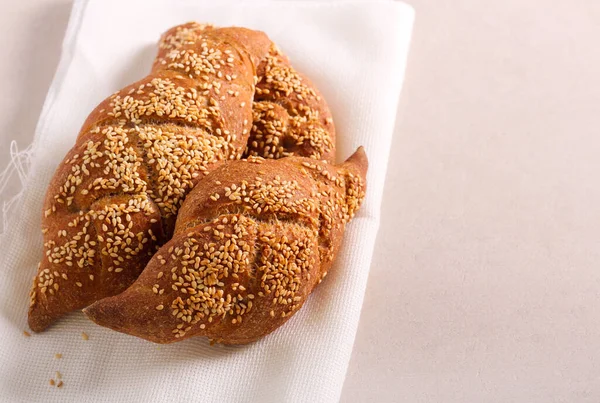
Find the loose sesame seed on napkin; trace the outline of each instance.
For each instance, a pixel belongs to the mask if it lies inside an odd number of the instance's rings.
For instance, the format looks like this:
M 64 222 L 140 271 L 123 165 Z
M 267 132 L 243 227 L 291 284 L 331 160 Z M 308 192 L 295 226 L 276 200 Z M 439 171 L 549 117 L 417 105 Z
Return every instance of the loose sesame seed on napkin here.
M 75 0 L 63 47 L 61 60 L 36 129 L 29 173 L 19 202 L 0 240 L 0 341 L 0 402 L 135 402 L 145 401 L 251 402 L 338 402 L 353 345 L 379 222 L 383 186 L 412 27 L 413 11 L 409 6 L 393 0 L 301 1 L 108 0 Z M 245 346 L 211 346 L 204 337 L 160 346 L 94 325 L 79 312 L 72 313 L 44 333 L 28 335 L 26 324 L 29 288 L 42 254 L 40 223 L 43 196 L 56 167 L 73 144 L 79 129 L 93 107 L 112 92 L 148 74 L 160 34 L 171 26 L 192 20 L 223 26 L 238 25 L 265 31 L 285 51 L 296 68 L 309 76 L 329 102 L 337 129 L 337 159 L 344 160 L 359 144 L 364 146 L 370 159 L 367 196 L 355 219 L 349 224 L 335 266 L 298 314 L 280 329 L 257 343 Z

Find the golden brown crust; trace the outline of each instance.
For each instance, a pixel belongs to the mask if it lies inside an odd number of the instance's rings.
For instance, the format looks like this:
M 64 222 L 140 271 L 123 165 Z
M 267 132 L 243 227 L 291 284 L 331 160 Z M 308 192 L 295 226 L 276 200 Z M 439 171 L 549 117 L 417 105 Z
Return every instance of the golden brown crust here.
M 258 80 L 252 106 L 253 114 L 253 122 L 245 156 L 258 156 L 266 158 L 280 158 L 293 155 L 313 158 L 330 162 L 335 162 L 335 128 L 329 107 L 314 84 L 305 76 L 293 68 L 289 60 L 274 43 L 269 42 L 269 53 L 260 59 L 253 59 L 254 64 L 258 66 L 256 74 Z M 183 63 L 180 72 L 185 73 L 193 73 L 202 64 L 196 62 L 196 58 L 186 53 L 186 49 L 198 42 L 198 38 L 208 30 L 215 29 L 211 25 L 188 23 L 164 33 L 159 52 L 154 66 L 155 70 L 164 64 Z M 234 28 L 220 29 L 235 39 L 246 32 L 242 29 Z M 248 52 L 252 55 L 261 54 L 255 50 Z M 261 50 L 265 43 L 259 43 Z
M 47 192 L 42 222 L 45 252 L 32 288 L 29 321 L 32 330 L 40 332 L 65 313 L 88 305 L 94 301 L 120 292 L 133 282 L 157 248 L 171 236 L 177 211 L 186 194 L 200 178 L 221 161 L 240 157 L 245 147 L 251 126 L 256 65 L 267 53 L 270 42 L 263 33 L 240 28 L 200 29 L 198 23 L 172 28 L 163 36 L 154 68 L 149 76 L 119 91 L 101 103 L 90 115 L 84 124 L 75 145 L 58 168 Z M 173 51 L 169 44 L 183 35 L 188 28 L 198 30 L 195 40 Z M 196 64 L 192 70 L 184 63 L 188 60 Z
M 258 69 L 258 80 L 253 107 L 253 127 L 244 156 L 258 156 L 266 158 L 279 158 L 294 155 L 335 162 L 335 129 L 330 111 L 327 104 L 313 83 L 305 76 L 293 68 L 288 59 L 273 43 L 267 55 L 260 63 Z
M 189 193 L 179 212 L 174 236 L 154 256 L 135 283 L 121 294 L 98 301 L 83 311 L 92 319 L 101 325 L 158 343 L 169 343 L 195 336 L 206 336 L 219 342 L 230 344 L 249 343 L 271 332 L 288 320 L 303 304 L 310 293 L 327 273 L 339 248 L 345 226 L 359 207 L 364 196 L 367 161 L 364 151 L 360 147 L 353 156 L 338 167 L 314 159 L 295 157 L 272 160 L 252 157 L 248 160 L 226 162 L 211 173 Z

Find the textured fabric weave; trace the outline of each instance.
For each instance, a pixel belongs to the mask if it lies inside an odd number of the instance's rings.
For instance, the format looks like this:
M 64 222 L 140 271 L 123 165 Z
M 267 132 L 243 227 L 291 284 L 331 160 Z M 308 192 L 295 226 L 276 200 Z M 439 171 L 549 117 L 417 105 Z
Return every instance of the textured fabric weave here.
M 36 129 L 30 170 L 20 202 L 0 242 L 0 341 L 0 401 L 13 402 L 97 402 L 184 401 L 213 402 L 338 402 L 352 349 L 380 217 L 380 206 L 390 145 L 413 20 L 412 8 L 395 1 L 226 2 L 189 0 L 77 0 L 74 5 L 63 46 L 62 57 Z M 312 78 L 330 104 L 338 131 L 337 158 L 342 161 L 359 145 L 365 146 L 370 160 L 366 201 L 348 228 L 336 264 L 299 313 L 275 333 L 252 345 L 236 347 L 211 346 L 202 337 L 163 347 L 96 326 L 80 312 L 72 313 L 46 332 L 25 338 L 29 288 L 43 249 L 40 225 L 43 195 L 55 169 L 73 143 L 83 121 L 97 103 L 116 90 L 148 74 L 159 35 L 169 27 L 192 20 L 224 26 L 237 25 L 263 30 L 279 45 L 298 69 Z M 63 374 L 64 387 L 58 389 L 47 384 L 57 370 Z M 89 333 L 89 341 L 82 340 L 81 332 Z M 63 359 L 54 359 L 55 353 L 63 353 Z

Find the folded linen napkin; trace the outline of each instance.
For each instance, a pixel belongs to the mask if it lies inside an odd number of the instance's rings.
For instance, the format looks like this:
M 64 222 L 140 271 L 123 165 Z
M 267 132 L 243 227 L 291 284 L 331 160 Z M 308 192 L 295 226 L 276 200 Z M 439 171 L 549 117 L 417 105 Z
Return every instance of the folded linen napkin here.
M 380 207 L 388 156 L 413 20 L 413 10 L 403 3 L 392 1 L 277 1 L 227 2 L 188 0 L 75 0 L 63 47 L 62 56 L 39 121 L 31 151 L 30 167 L 21 197 L 0 240 L 0 362 L 0 401 L 21 401 L 134 402 L 142 401 L 265 402 L 327 402 L 339 399 L 355 336 L 380 216 Z M 74 141 L 83 120 L 98 102 L 116 90 L 144 76 L 150 69 L 159 35 L 168 28 L 191 19 L 222 26 L 237 25 L 265 31 L 291 59 L 293 64 L 315 82 L 329 102 L 336 123 L 338 160 L 344 160 L 359 144 L 366 147 L 370 162 L 366 202 L 348 228 L 336 264 L 299 313 L 275 333 L 250 346 L 209 346 L 207 339 L 198 338 L 162 347 L 94 325 L 77 311 L 43 333 L 24 338 L 29 287 L 42 253 L 40 222 L 43 196 L 54 170 Z M 60 370 L 64 386 L 60 389 L 48 385 Z M 82 339 L 82 332 L 89 334 L 89 340 Z

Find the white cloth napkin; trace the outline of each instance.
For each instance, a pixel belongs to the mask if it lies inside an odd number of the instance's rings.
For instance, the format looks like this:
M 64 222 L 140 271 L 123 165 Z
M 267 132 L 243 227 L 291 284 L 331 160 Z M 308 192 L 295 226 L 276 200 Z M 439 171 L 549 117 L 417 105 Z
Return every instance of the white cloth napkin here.
M 58 401 L 97 402 L 195 401 L 200 402 L 338 402 L 355 337 L 380 217 L 380 208 L 386 168 L 413 20 L 413 10 L 403 3 L 391 1 L 227 2 L 188 0 L 77 0 L 74 5 L 63 46 L 62 57 L 36 129 L 30 169 L 22 196 L 0 241 L 0 400 L 8 402 Z M 43 249 L 40 228 L 42 199 L 54 170 L 74 141 L 82 122 L 97 103 L 117 89 L 148 74 L 159 35 L 169 27 L 190 20 L 210 22 L 220 26 L 237 25 L 263 30 L 282 48 L 297 68 L 308 75 L 320 88 L 331 106 L 337 129 L 338 161 L 347 158 L 358 145 L 364 145 L 370 160 L 366 201 L 348 228 L 336 264 L 300 312 L 275 333 L 252 345 L 234 347 L 212 346 L 202 337 L 163 347 L 94 325 L 77 311 L 43 333 L 25 337 L 28 291 Z M 64 385 L 61 389 L 49 385 L 50 378 L 56 379 L 55 371 L 61 371 Z M 89 341 L 82 340 L 82 332 L 89 334 Z

